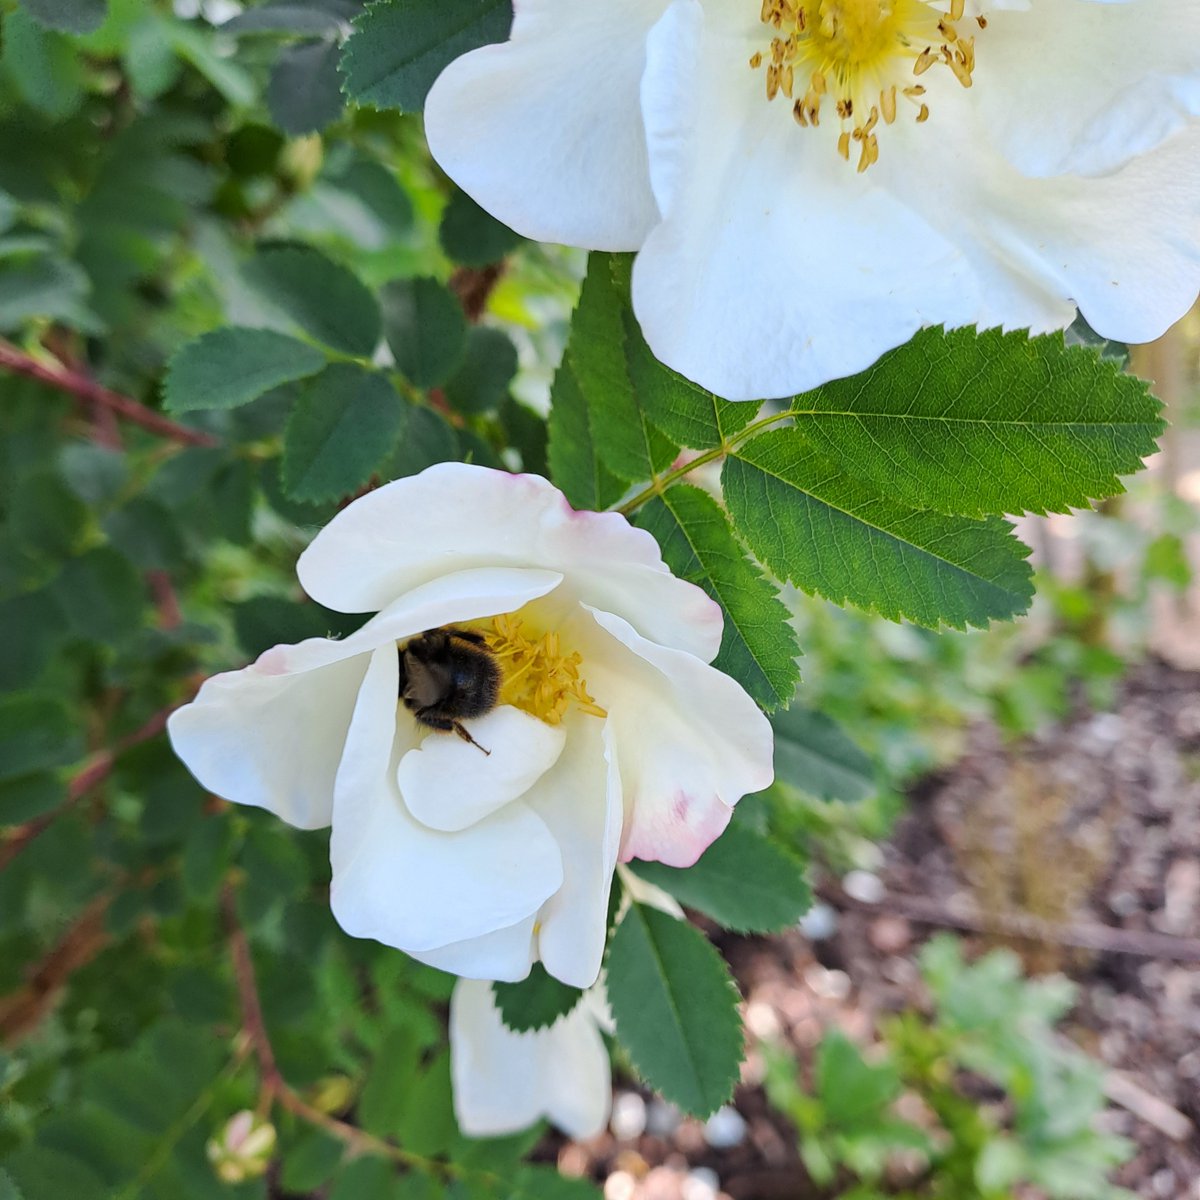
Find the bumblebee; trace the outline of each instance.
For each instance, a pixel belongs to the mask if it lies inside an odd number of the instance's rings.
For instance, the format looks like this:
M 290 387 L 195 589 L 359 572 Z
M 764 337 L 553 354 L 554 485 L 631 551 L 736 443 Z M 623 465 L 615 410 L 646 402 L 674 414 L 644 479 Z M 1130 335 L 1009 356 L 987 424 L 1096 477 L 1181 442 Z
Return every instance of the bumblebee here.
M 436 730 L 451 731 L 486 754 L 491 753 L 476 742 L 462 724 L 463 720 L 482 716 L 495 709 L 500 689 L 502 668 L 482 635 L 473 631 L 454 629 L 435 629 L 424 632 L 399 649 L 399 697 L 420 723 Z

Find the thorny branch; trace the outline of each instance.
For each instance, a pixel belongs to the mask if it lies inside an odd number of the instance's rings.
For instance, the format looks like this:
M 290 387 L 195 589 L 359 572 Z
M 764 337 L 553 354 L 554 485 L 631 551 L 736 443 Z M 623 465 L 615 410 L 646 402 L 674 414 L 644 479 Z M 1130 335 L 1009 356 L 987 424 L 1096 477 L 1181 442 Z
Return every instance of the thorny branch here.
M 219 444 L 219 440 L 206 433 L 180 425 L 133 399 L 104 387 L 85 375 L 57 362 L 50 363 L 38 360 L 4 339 L 0 339 L 0 369 L 31 378 L 72 396 L 95 410 L 105 410 L 122 419 L 172 441 L 191 446 L 213 447 Z

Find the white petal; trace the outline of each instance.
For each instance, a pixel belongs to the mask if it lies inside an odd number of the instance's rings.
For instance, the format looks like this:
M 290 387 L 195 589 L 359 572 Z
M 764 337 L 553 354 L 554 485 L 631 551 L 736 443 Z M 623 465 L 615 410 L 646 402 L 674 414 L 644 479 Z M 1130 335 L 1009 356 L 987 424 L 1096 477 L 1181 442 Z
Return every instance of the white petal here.
M 430 149 L 441 167 L 484 208 L 521 233 L 533 239 L 608 250 L 635 250 L 658 217 L 649 185 L 638 102 L 638 83 L 644 67 L 644 35 L 660 14 L 666 0 L 575 0 L 566 7 L 558 0 L 525 0 L 517 6 L 510 43 L 480 48 L 451 63 L 434 84 L 425 104 L 425 127 Z
M 591 1013 L 583 1003 L 549 1029 L 518 1034 L 506 1029 L 494 1004 L 489 983 L 462 979 L 456 986 L 451 999 L 450 1038 L 455 1111 L 461 1130 L 469 1136 L 488 1137 L 516 1132 L 545 1116 L 571 1138 L 588 1138 L 600 1132 L 607 1122 L 611 1105 L 611 1070 L 606 1050 Z
M 536 952 L 534 928 L 537 919 L 535 914 L 508 928 L 427 951 L 409 952 L 411 957 L 434 968 L 468 978 L 514 982 L 526 978 L 537 957 Z
M 1192 305 L 1200 285 L 1200 124 L 1195 123 L 1118 171 L 1098 178 L 1064 176 L 1045 179 L 1023 176 L 985 142 L 972 136 L 970 94 L 959 89 L 939 97 L 939 107 L 929 123 L 935 136 L 930 142 L 918 138 L 927 127 L 894 125 L 888 132 L 905 152 L 923 146 L 924 164 L 920 175 L 904 168 L 903 154 L 875 165 L 899 200 L 934 216 L 953 212 L 952 231 L 970 259 L 978 302 L 958 304 L 938 316 L 948 325 L 972 323 L 1047 331 L 1068 324 L 1077 304 L 1093 327 L 1108 337 L 1133 342 L 1153 340 Z
M 623 816 L 620 776 L 607 722 L 594 716 L 576 715 L 568 718 L 567 748 L 555 768 L 542 777 L 525 799 L 551 829 L 563 856 L 564 885 L 546 902 L 539 915 L 538 952 L 548 973 L 573 986 L 588 988 L 596 981 L 604 951 L 609 893 L 619 850 Z
M 270 673 L 258 663 L 239 671 L 220 674 L 206 681 L 193 701 L 171 715 L 167 727 L 173 750 L 206 789 L 225 799 L 269 810 L 293 826 L 307 830 L 327 826 L 331 820 L 334 782 L 356 697 L 369 663 L 369 654 L 363 653 L 300 674 Z
M 296 645 L 279 645 L 263 653 L 252 666 L 208 679 L 194 700 L 171 715 L 167 728 L 175 752 L 205 787 L 228 800 L 268 809 L 299 828 L 318 828 L 330 824 L 334 780 L 358 690 L 367 668 L 368 655 L 378 647 L 440 625 L 508 612 L 549 593 L 562 578 L 550 571 L 487 568 L 446 574 L 408 592 L 345 640 L 314 638 Z
M 397 783 L 410 814 L 431 829 L 449 832 L 465 829 L 525 794 L 558 759 L 566 740 L 565 732 L 511 706 L 502 706 L 485 716 L 463 723 L 479 745 L 472 745 L 453 734 L 437 732 L 426 736 L 419 747 L 409 751 L 400 761 Z
M 1020 172 L 1034 176 L 1103 174 L 1160 145 L 1200 112 L 1200 6 L 1193 0 L 1137 0 L 1127 3 L 1097 3 L 1092 0 L 1042 0 L 1031 13 L 990 13 L 987 32 L 979 37 L 974 97 L 983 121 L 982 135 L 991 139 Z
M 766 102 L 762 74 L 748 69 L 748 58 L 764 41 L 756 7 L 707 6 L 701 31 L 694 0 L 675 0 L 671 13 L 651 34 L 643 93 L 649 147 L 660 190 L 672 200 L 661 224 L 650 234 L 634 264 L 633 304 L 650 346 L 664 362 L 718 394 L 736 400 L 785 396 L 860 370 L 955 304 L 969 304 L 972 284 L 961 255 L 934 224 L 911 212 L 837 156 L 833 138 L 797 128 L 787 105 Z M 681 41 L 695 42 L 698 51 L 690 59 L 679 54 Z
M 398 658 L 393 649 L 376 650 L 359 696 L 336 781 L 331 844 L 332 879 L 331 904 L 335 917 L 347 932 L 406 950 L 425 951 L 506 928 L 533 914 L 562 883 L 562 864 L 557 844 L 542 820 L 519 801 L 462 832 L 442 833 L 426 829 L 407 812 L 395 782 L 400 757 L 410 748 L 416 725 L 406 714 L 397 721 Z
M 773 736 L 769 722 L 737 682 L 693 657 L 645 640 L 622 618 L 589 609 L 594 625 L 590 632 L 581 620 L 571 631 L 583 648 L 589 687 L 607 711 L 619 759 L 625 815 L 621 857 L 657 860 L 679 867 L 690 866 L 726 827 L 734 804 L 744 795 L 765 789 L 773 779 Z
M 560 571 L 566 579 L 556 596 L 567 609 L 576 598 L 622 615 L 647 636 L 711 660 L 719 647 L 722 629 L 721 609 L 702 590 L 669 574 L 654 538 L 616 513 L 577 512 L 547 480 L 460 463 L 445 463 L 378 489 L 348 506 L 321 531 L 301 557 L 297 569 L 305 590 L 321 603 L 343 612 L 369 611 L 442 573 L 470 568 L 512 566 Z

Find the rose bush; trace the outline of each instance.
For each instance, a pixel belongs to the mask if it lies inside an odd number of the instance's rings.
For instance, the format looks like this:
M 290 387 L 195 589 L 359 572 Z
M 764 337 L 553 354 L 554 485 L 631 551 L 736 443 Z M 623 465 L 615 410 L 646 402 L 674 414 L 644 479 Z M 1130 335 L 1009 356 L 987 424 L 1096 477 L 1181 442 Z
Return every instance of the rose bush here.
M 551 0 L 518 0 L 510 42 L 467 53 L 444 70 L 428 98 L 425 123 L 432 152 L 445 170 L 483 206 L 527 237 L 606 250 L 636 250 L 633 304 L 651 349 L 667 364 L 730 400 L 789 395 L 858 371 L 926 325 L 1056 329 L 1071 323 L 1077 306 L 1101 335 L 1135 343 L 1156 337 L 1194 302 L 1200 280 L 1200 7 L 1191 0 L 886 0 L 584 0 L 566 7 Z
M 699 589 L 670 575 L 652 538 L 616 514 L 576 512 L 547 481 L 463 464 L 443 464 L 381 488 L 344 508 L 301 555 L 297 573 L 308 594 L 331 609 L 378 614 L 345 640 L 318 638 L 267 650 L 253 665 L 207 680 L 194 701 L 172 715 L 168 729 L 176 752 L 205 787 L 230 800 L 267 809 L 299 828 L 331 827 L 332 909 L 347 933 L 378 939 L 438 968 L 477 978 L 518 980 L 540 959 L 557 978 L 583 988 L 595 982 L 603 953 L 611 876 L 618 860 L 636 857 L 689 866 L 724 828 L 738 799 L 773 779 L 770 724 L 739 685 L 710 666 L 723 634 L 721 609 Z M 498 706 L 464 723 L 475 743 L 421 724 L 399 699 L 399 648 L 424 631 L 446 627 L 472 630 L 485 640 L 503 670 Z

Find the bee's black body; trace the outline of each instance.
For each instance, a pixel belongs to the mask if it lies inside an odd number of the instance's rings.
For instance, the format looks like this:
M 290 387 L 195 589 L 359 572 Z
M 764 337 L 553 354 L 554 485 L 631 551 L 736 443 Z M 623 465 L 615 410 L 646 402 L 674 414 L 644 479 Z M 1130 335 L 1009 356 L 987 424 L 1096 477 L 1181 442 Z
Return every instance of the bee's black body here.
M 406 644 L 399 652 L 399 698 L 420 722 L 434 729 L 454 732 L 473 745 L 478 745 L 463 726 L 462 720 L 485 715 L 496 706 L 501 682 L 500 667 L 482 635 L 472 631 L 452 629 L 435 629 L 423 633 Z

